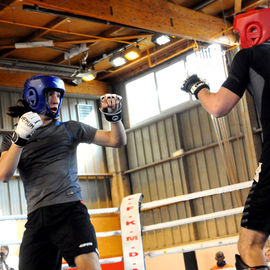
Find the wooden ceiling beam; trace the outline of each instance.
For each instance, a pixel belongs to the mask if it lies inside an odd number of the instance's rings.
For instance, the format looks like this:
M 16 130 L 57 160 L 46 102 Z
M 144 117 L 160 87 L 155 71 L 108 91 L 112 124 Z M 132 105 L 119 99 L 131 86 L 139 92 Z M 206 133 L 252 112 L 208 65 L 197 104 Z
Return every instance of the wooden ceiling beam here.
M 236 14 L 240 12 L 242 7 L 242 0 L 235 0 L 234 9 L 234 13 Z
M 94 96 L 101 96 L 111 91 L 111 86 L 107 83 L 95 80 L 92 81 L 83 83 L 77 86 L 72 86 L 66 83 L 65 82 L 66 93 L 79 94 Z M 24 84 L 26 80 L 27 79 L 35 75 L 31 73 L 28 73 L 8 72 L 0 71 L 0 87 L 17 88 L 23 88 Z
M 49 30 L 44 30 L 40 29 L 35 31 L 29 35 L 25 37 L 24 37 L 17 41 L 18 43 L 21 42 L 29 42 L 34 40 L 43 36 L 49 32 Z M 66 19 L 67 18 L 57 17 L 51 21 L 47 24 L 46 23 L 45 27 L 50 28 L 55 28 L 63 23 Z M 1 57 L 6 57 L 12 53 L 15 49 L 8 49 L 10 50 L 6 50 L 1 53 L 0 54 Z
M 17 0 L 1 0 L 0 7 L 0 12 L 1 12 L 8 7 L 14 2 Z
M 125 80 L 131 77 L 133 77 L 149 69 L 149 64 L 148 57 L 145 52 L 137 61 L 130 62 L 125 66 L 118 68 L 110 73 L 104 74 L 99 77 L 100 80 L 109 80 L 113 83 L 117 83 Z M 170 43 L 167 47 L 162 47 L 157 50 L 154 48 L 150 50 L 150 54 L 151 60 L 153 67 L 157 64 L 162 63 L 164 59 L 169 60 L 174 54 L 174 56 L 179 54 L 179 52 L 183 52 L 187 47 L 191 47 L 193 41 L 188 41 L 184 39 L 180 39 Z M 128 72 L 125 70 L 128 66 Z
M 257 6 L 261 5 L 265 5 L 266 1 L 264 0 L 247 0 L 249 1 L 245 1 L 241 3 L 241 11 L 244 11 Z M 235 15 L 235 5 L 234 8 L 231 9 L 226 11 L 225 14 L 226 17 L 230 17 L 234 15 Z
M 81 15 L 95 18 L 124 25 L 131 26 L 156 32 L 166 33 L 167 34 L 185 38 L 206 41 L 210 41 L 219 33 L 220 33 L 231 25 L 227 22 L 226 25 L 223 19 L 208 15 L 201 12 L 195 11 L 167 1 L 165 0 L 124 0 L 96 0 L 66 1 L 59 7 L 59 0 L 48 0 L 44 1 L 28 0 L 23 0 L 24 3 L 35 4 L 39 6 L 58 11 L 62 11 L 71 12 L 77 15 Z
M 102 32 L 99 36 L 102 37 L 110 38 L 111 40 L 111 35 L 119 31 L 119 28 L 115 27 L 110 27 L 110 28 Z M 65 60 L 64 54 L 62 54 L 55 58 L 56 59 L 51 60 L 51 62 L 59 64 L 62 64 L 69 61 L 66 58 Z M 94 39 L 96 40 L 91 44 L 88 44 L 88 50 L 91 50 L 91 47 L 97 44 L 103 40 L 98 39 Z M 85 43 L 87 43 L 86 41 Z M 69 60 L 71 60 L 70 58 Z

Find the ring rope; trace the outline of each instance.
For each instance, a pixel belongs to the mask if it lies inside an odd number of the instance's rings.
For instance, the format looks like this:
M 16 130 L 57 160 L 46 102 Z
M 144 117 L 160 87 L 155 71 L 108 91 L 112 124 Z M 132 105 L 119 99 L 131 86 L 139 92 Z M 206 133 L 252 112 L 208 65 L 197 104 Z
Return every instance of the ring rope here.
M 233 191 L 250 187 L 254 181 L 248 181 L 231 185 L 189 194 L 169 198 L 146 203 L 141 205 L 141 210 L 146 210 L 171 204 L 217 194 Z M 233 209 L 225 210 L 184 219 L 161 223 L 142 227 L 141 231 L 144 232 L 169 228 L 201 221 L 205 221 L 210 219 L 219 218 L 236 214 L 239 214 L 243 212 L 243 207 L 239 207 Z M 237 243 L 237 237 L 232 238 L 227 238 L 223 241 L 219 240 L 215 240 L 202 243 L 202 242 L 193 244 L 180 246 L 162 250 L 150 251 L 144 255 L 151 257 L 167 254 L 186 252 L 222 245 L 227 245 Z M 103 208 L 101 209 L 94 209 L 88 210 L 89 214 L 93 215 L 111 213 L 116 213 L 120 211 L 120 208 Z M 24 220 L 28 217 L 25 215 L 14 215 L 10 216 L 4 216 L 0 217 L 0 221 L 9 220 Z M 96 237 L 108 237 L 117 235 L 121 235 L 121 231 L 96 232 Z M 123 261 L 124 257 L 117 257 L 113 258 L 100 259 L 100 264 L 114 263 Z M 0 245 L 16 245 L 21 244 L 21 241 L 7 243 L 0 242 Z M 62 269 L 72 269 L 64 265 Z
M 206 214 L 194 217 L 183 219 L 167 222 L 157 224 L 146 226 L 142 228 L 142 232 L 144 232 L 161 229 L 169 228 L 182 225 L 188 224 L 201 221 L 205 221 L 210 219 L 219 218 L 236 214 L 239 214 L 243 212 L 244 207 L 240 207 L 236 208 L 222 211 L 214 212 L 215 213 Z
M 185 225 L 188 224 L 196 222 L 204 221 L 216 218 L 220 218 L 223 217 L 242 213 L 244 207 L 237 207 L 239 208 L 230 209 L 222 211 L 214 212 L 215 213 L 206 214 L 194 217 L 167 222 L 156 224 L 146 226 L 142 227 L 142 232 L 152 231 L 154 230 L 170 228 L 177 226 Z M 108 237 L 112 236 L 121 235 L 121 231 L 119 229 L 118 231 L 98 232 L 96 234 L 97 237 Z M 0 241 L 0 245 L 5 245 L 10 244 L 8 245 L 15 244 L 19 244 L 22 242 L 20 241 L 16 242 L 8 243 L 1 243 Z
M 166 205 L 173 204 L 179 202 L 190 200 L 207 196 L 225 193 L 225 192 L 229 192 L 241 189 L 250 188 L 253 182 L 254 181 L 245 181 L 247 182 L 243 182 L 226 186 L 212 189 L 188 194 L 169 198 L 168 199 L 158 200 L 155 201 L 142 204 L 141 209 L 142 210 L 147 210 L 153 208 L 160 207 Z
M 219 246 L 223 246 L 235 244 L 238 242 L 238 236 L 234 236 L 232 237 L 218 239 L 207 241 L 201 241 L 197 243 L 191 244 L 182 245 L 177 247 L 174 247 L 166 249 L 152 251 L 146 252 L 145 253 L 146 256 L 153 257 L 169 254 L 184 253 L 192 251 L 204 249 L 211 248 Z
M 119 229 L 118 231 L 114 231 L 100 232 L 96 232 L 96 236 L 100 238 L 105 237 L 116 236 L 121 235 L 121 231 Z
M 189 200 L 203 197 L 207 196 L 220 194 L 237 190 L 251 187 L 253 181 L 245 181 L 247 182 L 243 182 L 235 184 L 217 188 L 212 189 L 178 196 L 169 198 L 167 199 L 158 200 L 151 202 L 145 203 L 141 205 L 141 210 L 148 210 L 154 208 L 176 203 Z M 120 208 L 101 208 L 99 209 L 89 209 L 88 212 L 91 216 L 92 215 L 111 213 L 118 213 L 120 210 Z M 25 220 L 27 217 L 27 215 L 8 215 L 6 216 L 0 216 L 0 221 L 9 220 Z
M 114 258 L 99 259 L 100 264 L 104 264 L 117 263 L 123 261 L 123 257 L 112 257 Z M 63 265 L 62 268 L 62 270 L 67 269 L 78 269 L 75 267 L 73 268 L 67 265 Z

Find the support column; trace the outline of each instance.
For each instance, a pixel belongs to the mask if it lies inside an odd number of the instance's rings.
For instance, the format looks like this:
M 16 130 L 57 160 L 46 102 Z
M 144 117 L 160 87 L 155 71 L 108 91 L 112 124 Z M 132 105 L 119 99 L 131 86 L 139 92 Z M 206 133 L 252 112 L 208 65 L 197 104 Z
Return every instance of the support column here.
M 197 259 L 196 260 L 196 255 L 194 251 L 189 252 L 183 253 L 185 265 L 185 269 L 188 270 L 190 269 L 194 270 L 198 270 Z

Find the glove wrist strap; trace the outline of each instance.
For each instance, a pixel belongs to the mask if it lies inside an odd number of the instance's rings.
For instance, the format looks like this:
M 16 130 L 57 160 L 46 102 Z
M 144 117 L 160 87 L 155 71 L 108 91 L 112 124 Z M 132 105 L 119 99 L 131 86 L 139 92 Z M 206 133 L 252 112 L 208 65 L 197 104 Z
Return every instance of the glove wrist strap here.
M 204 88 L 205 88 L 209 90 L 209 86 L 205 83 L 201 81 L 197 83 L 193 86 L 192 86 L 191 90 L 196 98 L 197 99 L 198 99 L 198 95 L 199 91 L 203 89 Z
M 13 132 L 11 140 L 13 144 L 14 144 L 20 147 L 24 147 L 27 143 L 29 141 L 20 137 L 19 136 L 16 132 Z
M 119 111 L 115 113 L 108 113 L 103 111 L 103 113 L 107 121 L 112 122 L 117 122 L 121 120 L 122 120 L 122 110 Z

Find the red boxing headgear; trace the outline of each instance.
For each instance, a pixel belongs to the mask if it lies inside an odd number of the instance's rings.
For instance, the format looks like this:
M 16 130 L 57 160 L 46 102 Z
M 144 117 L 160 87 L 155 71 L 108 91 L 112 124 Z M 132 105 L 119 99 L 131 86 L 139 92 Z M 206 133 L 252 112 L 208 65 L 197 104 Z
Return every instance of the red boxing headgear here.
M 252 8 L 247 11 L 247 12 L 236 15 L 233 25 L 234 29 L 239 33 L 240 37 L 240 42 L 241 48 L 248 48 L 262 43 L 266 41 L 270 38 L 270 8 L 260 8 L 256 9 Z

